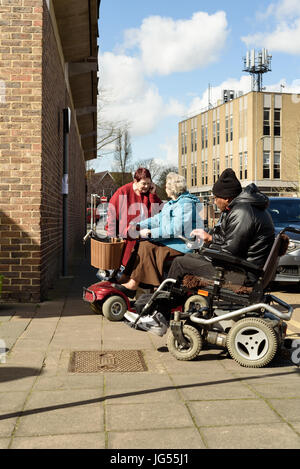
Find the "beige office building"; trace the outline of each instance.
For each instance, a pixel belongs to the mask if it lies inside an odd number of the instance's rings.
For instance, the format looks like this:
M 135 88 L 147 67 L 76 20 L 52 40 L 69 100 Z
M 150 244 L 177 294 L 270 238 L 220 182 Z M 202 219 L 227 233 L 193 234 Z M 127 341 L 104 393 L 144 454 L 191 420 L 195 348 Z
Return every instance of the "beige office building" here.
M 210 108 L 199 114 L 179 122 L 179 173 L 186 177 L 189 190 L 196 195 L 205 197 L 211 194 L 212 186 L 224 169 L 231 167 L 236 173 L 243 187 L 253 182 L 265 193 L 269 195 L 299 195 L 300 149 L 300 95 L 281 93 L 253 92 L 235 97 L 230 91 L 225 98 L 215 107 Z

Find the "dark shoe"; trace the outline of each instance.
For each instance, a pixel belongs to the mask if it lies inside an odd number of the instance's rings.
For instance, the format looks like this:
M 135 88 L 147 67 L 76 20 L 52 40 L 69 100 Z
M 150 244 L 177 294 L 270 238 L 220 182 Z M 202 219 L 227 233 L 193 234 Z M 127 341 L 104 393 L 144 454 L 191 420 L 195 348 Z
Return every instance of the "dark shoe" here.
M 136 294 L 136 290 L 132 290 L 128 289 L 124 286 L 120 284 L 112 284 L 113 287 L 118 290 L 124 293 L 127 297 L 132 299 L 134 298 Z

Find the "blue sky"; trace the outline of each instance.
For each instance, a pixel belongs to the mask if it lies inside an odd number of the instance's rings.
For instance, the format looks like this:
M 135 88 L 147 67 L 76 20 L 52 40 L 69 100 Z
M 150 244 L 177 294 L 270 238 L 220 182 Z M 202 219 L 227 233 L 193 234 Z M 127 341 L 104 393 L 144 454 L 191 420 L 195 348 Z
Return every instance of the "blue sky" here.
M 300 0 L 259 0 L 245 1 L 229 0 L 225 1 L 179 0 L 102 0 L 100 8 L 99 35 L 99 62 L 100 72 L 99 83 L 104 92 L 100 92 L 100 96 L 105 96 L 105 104 L 99 119 L 120 121 L 129 123 L 134 161 L 153 157 L 163 164 L 177 164 L 177 135 L 178 123 L 186 117 L 200 112 L 208 103 L 208 83 L 211 87 L 211 103 L 216 103 L 221 97 L 222 89 L 233 89 L 246 92 L 250 90 L 250 77 L 243 70 L 243 59 L 248 49 L 266 47 L 272 56 L 272 71 L 264 76 L 264 86 L 271 91 L 280 91 L 280 83 L 285 85 L 284 92 L 300 92 Z M 89 165 L 99 171 L 111 169 L 112 155 L 94 161 Z

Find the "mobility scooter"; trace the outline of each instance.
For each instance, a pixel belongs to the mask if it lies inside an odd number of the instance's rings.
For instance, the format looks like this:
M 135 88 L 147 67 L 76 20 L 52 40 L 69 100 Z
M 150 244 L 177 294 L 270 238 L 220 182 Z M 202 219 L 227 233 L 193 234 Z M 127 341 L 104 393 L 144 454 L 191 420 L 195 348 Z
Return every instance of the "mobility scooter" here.
M 125 241 L 119 238 L 111 238 L 106 235 L 99 237 L 96 230 L 96 220 L 94 216 L 96 212 L 96 200 L 100 197 L 96 194 L 91 194 L 91 228 L 87 233 L 83 239 L 84 244 L 90 237 L 91 247 L 91 265 L 99 269 L 95 276 L 100 280 L 87 288 L 83 287 L 83 300 L 89 303 L 93 312 L 104 315 L 109 321 L 118 321 L 122 320 L 127 310 L 133 311 L 132 306 L 133 302 L 121 291 L 113 286 L 118 283 L 124 272 L 124 268 L 121 264 L 122 255 L 125 243 Z
M 225 349 L 235 361 L 242 366 L 256 368 L 263 367 L 270 363 L 282 345 L 286 334 L 287 326 L 285 322 L 291 319 L 293 307 L 271 294 L 268 289 L 275 276 L 279 257 L 286 252 L 289 239 L 285 232 L 300 232 L 294 228 L 288 227 L 278 232 L 265 266 L 261 270 L 254 264 L 226 253 L 207 248 L 200 248 L 201 254 L 209 257 L 215 268 L 215 276 L 213 280 L 187 275 L 180 282 L 173 279 L 166 279 L 153 294 L 140 299 L 136 306 L 136 313 L 128 311 L 125 316 L 129 326 L 138 329 L 155 333 L 161 336 L 168 331 L 167 344 L 170 353 L 178 360 L 189 361 L 195 359 L 207 344 Z M 255 274 L 256 282 L 249 287 L 245 281 L 249 272 Z M 229 275 L 230 272 L 235 274 L 236 281 L 232 282 Z M 175 312 L 171 310 L 176 305 Z
M 124 277 L 125 272 L 125 268 L 121 263 L 124 248 L 126 241 L 120 238 L 111 238 L 103 233 L 103 237 L 98 237 L 94 215 L 96 212 L 96 199 L 100 197 L 96 194 L 91 194 L 91 228 L 83 239 L 84 243 L 90 238 L 91 242 L 91 265 L 99 269 L 96 275 L 99 281 L 91 285 L 87 288 L 83 287 L 83 300 L 89 303 L 92 310 L 97 314 L 103 314 L 109 321 L 121 321 L 127 311 L 131 312 L 135 312 L 135 300 L 129 299 L 124 292 L 119 290 L 117 286 Z M 154 289 L 151 285 L 141 285 L 141 288 L 148 290 Z M 130 258 L 129 262 L 135 259 Z

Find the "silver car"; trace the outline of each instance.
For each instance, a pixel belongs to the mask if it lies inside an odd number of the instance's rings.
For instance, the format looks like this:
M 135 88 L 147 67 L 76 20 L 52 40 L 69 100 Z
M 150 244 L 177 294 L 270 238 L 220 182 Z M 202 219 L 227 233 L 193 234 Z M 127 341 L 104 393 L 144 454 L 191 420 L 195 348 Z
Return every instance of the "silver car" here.
M 272 217 L 277 234 L 282 229 L 288 226 L 295 228 L 300 229 L 300 198 L 290 197 L 270 197 L 270 205 L 268 209 Z M 288 250 L 286 254 L 280 258 L 277 273 L 275 280 L 281 283 L 300 283 L 300 234 L 294 233 L 286 233 L 290 239 Z

